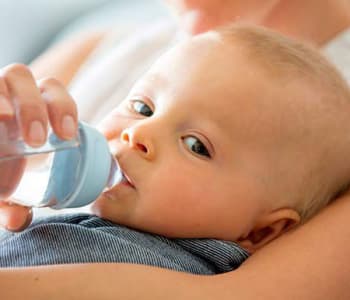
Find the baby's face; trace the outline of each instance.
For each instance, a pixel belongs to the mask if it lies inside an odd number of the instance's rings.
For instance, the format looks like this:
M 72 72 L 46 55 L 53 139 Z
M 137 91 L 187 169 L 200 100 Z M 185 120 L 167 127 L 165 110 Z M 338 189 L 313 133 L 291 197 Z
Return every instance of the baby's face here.
M 164 55 L 133 88 L 128 96 L 102 123 L 100 128 L 107 138 L 113 151 L 126 175 L 132 184 L 119 184 L 101 195 L 94 204 L 93 212 L 102 217 L 124 225 L 171 237 L 206 237 L 235 240 L 247 234 L 263 215 L 272 209 L 272 203 L 280 197 L 282 186 L 271 189 L 270 178 L 275 175 L 274 167 L 286 163 L 276 157 L 275 149 L 276 139 L 280 139 L 281 119 L 285 114 L 280 115 L 275 105 L 267 99 L 278 98 L 285 93 L 272 85 L 254 65 L 245 59 L 238 48 L 229 47 L 214 34 L 207 34 L 181 45 Z

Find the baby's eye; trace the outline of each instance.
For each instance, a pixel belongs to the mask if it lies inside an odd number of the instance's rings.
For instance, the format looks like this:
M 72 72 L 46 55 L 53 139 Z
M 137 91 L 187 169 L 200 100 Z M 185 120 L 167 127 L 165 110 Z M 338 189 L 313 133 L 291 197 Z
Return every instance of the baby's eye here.
M 140 100 L 133 100 L 131 103 L 131 108 L 136 112 L 144 116 L 149 117 L 153 115 L 153 111 L 152 110 L 147 104 Z
M 198 155 L 205 156 L 209 158 L 211 158 L 211 156 L 209 152 L 203 143 L 197 138 L 193 136 L 186 136 L 188 137 L 183 137 L 183 140 L 189 149 Z

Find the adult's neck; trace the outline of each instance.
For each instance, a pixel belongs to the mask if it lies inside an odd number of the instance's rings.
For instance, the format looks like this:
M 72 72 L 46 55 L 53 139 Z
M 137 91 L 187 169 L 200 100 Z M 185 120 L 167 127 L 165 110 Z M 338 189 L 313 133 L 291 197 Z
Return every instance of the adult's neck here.
M 300 39 L 308 41 L 320 47 L 328 42 L 336 36 L 336 35 L 350 26 L 350 0 L 280 0 L 260 24 L 281 32 L 287 35 Z

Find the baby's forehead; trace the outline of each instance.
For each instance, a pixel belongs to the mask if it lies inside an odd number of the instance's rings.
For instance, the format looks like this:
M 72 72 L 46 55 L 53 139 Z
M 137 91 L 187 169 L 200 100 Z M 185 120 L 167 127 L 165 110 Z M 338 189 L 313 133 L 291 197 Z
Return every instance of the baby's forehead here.
M 241 49 L 236 50 L 221 41 L 208 37 L 183 44 L 167 53 L 151 68 L 137 85 L 138 89 L 144 89 L 154 98 L 159 95 L 163 95 L 165 100 L 171 101 L 184 107 L 189 107 L 205 115 L 207 114 L 226 126 L 235 114 L 248 113 L 253 109 L 268 105 L 276 96 L 280 98 L 284 89 L 280 89 L 278 84 L 270 80 L 257 64 L 246 59 L 242 53 Z M 267 102 L 265 98 L 270 98 Z
M 186 108 L 198 118 L 209 119 L 217 123 L 220 128 L 231 131 L 236 128 L 243 130 L 251 129 L 256 124 L 263 121 L 270 125 L 277 124 L 281 125 L 286 122 L 293 122 L 292 118 L 298 104 L 302 102 L 304 97 L 302 94 L 305 89 L 299 80 L 295 80 L 286 86 L 281 84 L 283 79 L 270 76 L 256 60 L 250 60 L 246 53 L 245 47 L 239 47 L 231 41 L 222 38 L 217 34 L 212 35 L 208 34 L 182 44 L 166 53 L 151 69 L 147 74 L 144 81 L 154 95 L 163 95 L 164 101 L 170 101 L 184 109 Z M 282 116 L 289 111 L 288 117 L 283 120 L 278 116 Z M 289 100 L 293 98 L 298 101 Z
M 146 82 L 153 85 L 159 89 L 167 88 L 182 89 L 185 91 L 191 91 L 191 94 L 207 94 L 214 91 L 219 96 L 225 93 L 234 92 L 239 89 L 244 89 L 251 90 L 256 81 L 261 81 L 266 79 L 266 75 L 262 73 L 259 66 L 254 62 L 247 60 L 243 53 L 244 51 L 238 47 L 232 47 L 231 43 L 220 39 L 215 35 L 206 35 L 183 43 L 167 52 L 156 62 L 146 74 L 141 82 Z

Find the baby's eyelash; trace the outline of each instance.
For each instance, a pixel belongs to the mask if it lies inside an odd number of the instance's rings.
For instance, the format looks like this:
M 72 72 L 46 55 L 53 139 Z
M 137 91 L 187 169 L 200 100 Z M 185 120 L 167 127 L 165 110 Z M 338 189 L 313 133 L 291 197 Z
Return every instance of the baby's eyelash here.
M 131 100 L 129 104 L 130 109 L 133 111 L 146 117 L 149 117 L 153 115 L 153 112 L 149 105 L 144 102 L 145 101 L 139 100 Z
M 197 156 L 201 156 L 211 160 L 212 156 L 206 145 L 201 140 L 201 139 L 194 135 L 188 135 L 181 138 L 184 143 L 190 152 L 194 153 Z M 140 99 L 134 99 L 136 98 L 129 100 L 128 106 L 131 111 L 137 114 L 141 115 L 145 117 L 151 117 L 153 114 L 152 108 L 144 101 Z
M 182 138 L 182 141 L 183 139 L 185 145 L 187 146 L 189 150 L 193 152 L 197 155 L 209 158 L 211 158 L 211 154 L 209 152 L 207 148 L 201 140 L 194 136 L 190 135 Z

